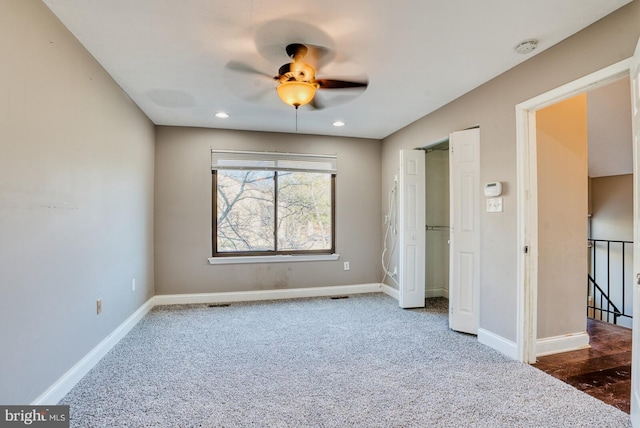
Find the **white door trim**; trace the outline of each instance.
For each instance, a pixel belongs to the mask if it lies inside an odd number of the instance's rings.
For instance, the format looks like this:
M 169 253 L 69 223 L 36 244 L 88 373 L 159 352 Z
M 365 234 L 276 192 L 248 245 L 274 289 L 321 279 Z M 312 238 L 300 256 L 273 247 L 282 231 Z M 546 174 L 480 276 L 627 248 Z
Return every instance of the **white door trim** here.
M 537 169 L 535 111 L 581 93 L 604 85 L 630 72 L 631 58 L 629 58 L 516 105 L 517 181 L 517 339 L 517 351 L 518 359 L 526 363 L 536 362 L 537 316 L 537 243 L 538 239 L 537 194 Z M 529 251 L 525 253 L 525 246 Z
M 633 286 L 633 309 L 635 315 L 633 319 L 631 375 L 631 410 L 630 414 L 631 422 L 634 427 L 640 427 L 640 356 L 639 352 L 640 340 L 640 318 L 638 314 L 640 310 L 640 266 L 640 40 L 639 38 L 631 61 L 630 68 L 632 95 L 631 94 L 632 106 L 633 160 L 633 213 L 634 242 L 633 247 L 633 272 L 637 275 L 637 280 Z

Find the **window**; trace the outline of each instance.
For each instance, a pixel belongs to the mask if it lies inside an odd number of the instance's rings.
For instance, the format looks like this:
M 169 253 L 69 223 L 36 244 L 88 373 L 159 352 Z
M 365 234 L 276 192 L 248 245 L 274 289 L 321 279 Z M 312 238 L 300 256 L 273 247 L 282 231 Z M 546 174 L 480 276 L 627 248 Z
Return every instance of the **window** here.
M 312 254 L 331 254 L 335 252 L 334 241 L 336 155 L 313 155 L 258 152 L 214 151 L 212 153 L 213 199 L 213 257 L 237 256 Z

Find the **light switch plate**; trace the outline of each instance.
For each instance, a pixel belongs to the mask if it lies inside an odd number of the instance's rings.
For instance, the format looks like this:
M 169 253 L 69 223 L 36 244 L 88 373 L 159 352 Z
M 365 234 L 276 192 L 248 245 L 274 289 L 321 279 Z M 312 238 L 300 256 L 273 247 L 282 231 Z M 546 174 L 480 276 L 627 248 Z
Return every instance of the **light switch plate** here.
M 486 212 L 490 212 L 494 213 L 499 212 L 503 212 L 503 199 L 502 197 L 499 197 L 495 198 L 488 198 L 486 201 Z

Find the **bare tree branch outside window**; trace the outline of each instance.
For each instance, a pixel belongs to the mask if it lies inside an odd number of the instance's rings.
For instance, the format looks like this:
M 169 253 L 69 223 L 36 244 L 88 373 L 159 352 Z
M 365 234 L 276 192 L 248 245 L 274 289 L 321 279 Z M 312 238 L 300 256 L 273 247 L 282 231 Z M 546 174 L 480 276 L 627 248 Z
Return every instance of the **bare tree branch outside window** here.
M 295 173 L 280 174 L 278 192 L 278 242 L 280 250 L 318 250 L 331 248 L 331 178 L 330 174 L 306 173 Z
M 219 170 L 217 174 L 217 205 L 216 209 L 217 229 L 217 252 L 222 253 L 265 252 L 277 251 L 278 252 L 319 251 L 332 249 L 332 175 L 323 173 L 255 171 Z
M 274 197 L 275 193 L 274 172 L 268 171 L 218 171 L 217 184 L 217 247 L 219 252 L 258 251 L 275 251 L 275 246 L 273 230 L 274 220 Z

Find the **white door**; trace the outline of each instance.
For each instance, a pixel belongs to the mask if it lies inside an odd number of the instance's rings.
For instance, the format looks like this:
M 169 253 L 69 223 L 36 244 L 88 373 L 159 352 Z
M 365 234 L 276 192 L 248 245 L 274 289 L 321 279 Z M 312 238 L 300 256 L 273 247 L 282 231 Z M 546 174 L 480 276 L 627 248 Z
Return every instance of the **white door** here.
M 477 335 L 479 322 L 479 242 L 480 186 L 479 182 L 480 160 L 480 139 L 479 128 L 451 133 L 450 138 L 450 264 L 449 299 L 450 310 L 449 323 L 450 329 Z
M 634 271 L 638 277 L 633 289 L 633 322 L 632 345 L 632 368 L 631 419 L 634 427 L 640 427 L 640 162 L 640 41 L 639 39 L 630 69 L 632 84 L 632 125 L 633 133 L 634 181 Z
M 399 263 L 400 267 L 398 275 L 399 283 L 399 306 L 403 308 L 425 307 L 425 269 L 424 265 L 425 255 L 425 160 L 423 150 L 400 150 L 400 167 L 398 201 L 400 210 L 399 221 Z

